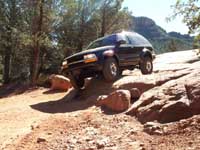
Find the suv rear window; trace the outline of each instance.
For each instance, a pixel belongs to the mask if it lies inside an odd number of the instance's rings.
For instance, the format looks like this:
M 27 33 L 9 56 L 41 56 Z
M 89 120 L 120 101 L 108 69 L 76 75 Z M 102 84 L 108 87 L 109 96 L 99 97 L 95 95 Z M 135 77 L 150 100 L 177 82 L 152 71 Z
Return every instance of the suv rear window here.
M 127 35 L 132 45 L 133 44 L 135 46 L 144 46 L 148 47 L 151 46 L 149 47 L 153 46 L 142 36 L 136 33 L 127 33 Z

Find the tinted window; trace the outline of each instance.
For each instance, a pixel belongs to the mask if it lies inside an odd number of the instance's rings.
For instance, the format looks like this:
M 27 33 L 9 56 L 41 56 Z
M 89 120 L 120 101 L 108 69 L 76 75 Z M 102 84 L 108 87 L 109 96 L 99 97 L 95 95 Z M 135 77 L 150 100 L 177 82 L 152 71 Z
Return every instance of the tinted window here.
M 131 44 L 136 45 L 134 46 L 138 46 L 151 47 L 152 46 L 147 39 L 146 39 L 142 36 L 136 33 L 127 33 L 127 35 L 129 38 L 131 42 Z
M 115 45 L 116 43 L 116 35 L 110 35 L 112 36 L 108 36 L 103 38 L 98 39 L 90 44 L 89 45 L 87 49 L 92 49 L 105 46 Z
M 128 37 L 126 36 L 128 35 L 122 34 L 118 34 L 117 41 L 123 40 L 126 41 L 126 44 L 131 44 L 131 43 Z

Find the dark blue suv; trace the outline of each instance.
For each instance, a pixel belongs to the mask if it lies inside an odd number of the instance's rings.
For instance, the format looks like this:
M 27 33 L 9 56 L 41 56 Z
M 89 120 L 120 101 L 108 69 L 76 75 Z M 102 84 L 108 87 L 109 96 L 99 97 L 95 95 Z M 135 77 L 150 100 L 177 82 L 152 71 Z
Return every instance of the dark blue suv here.
M 106 81 L 112 81 L 116 80 L 119 75 L 121 74 L 124 69 L 129 69 L 140 68 L 142 74 L 151 74 L 153 69 L 153 64 L 152 62 L 155 57 L 152 46 L 149 41 L 142 36 L 136 33 L 132 32 L 124 32 L 109 35 L 104 37 L 96 40 L 89 45 L 84 51 L 75 54 L 69 57 L 65 58 L 62 64 L 62 73 L 70 79 L 72 84 L 74 88 L 80 89 L 84 87 L 84 80 L 85 78 L 94 76 L 102 73 Z

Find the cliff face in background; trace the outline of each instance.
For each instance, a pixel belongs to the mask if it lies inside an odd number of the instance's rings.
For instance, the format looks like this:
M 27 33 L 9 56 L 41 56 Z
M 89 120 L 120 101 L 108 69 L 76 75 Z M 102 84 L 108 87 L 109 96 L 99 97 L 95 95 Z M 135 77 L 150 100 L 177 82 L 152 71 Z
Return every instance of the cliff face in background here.
M 152 19 L 145 17 L 133 17 L 133 22 L 131 28 L 131 30 L 136 32 L 142 35 L 148 39 L 153 45 L 156 50 L 156 53 L 161 53 L 173 51 L 185 50 L 192 49 L 193 39 L 194 38 L 188 35 L 183 35 L 179 33 L 175 32 L 171 32 L 167 33 L 164 29 L 157 25 Z

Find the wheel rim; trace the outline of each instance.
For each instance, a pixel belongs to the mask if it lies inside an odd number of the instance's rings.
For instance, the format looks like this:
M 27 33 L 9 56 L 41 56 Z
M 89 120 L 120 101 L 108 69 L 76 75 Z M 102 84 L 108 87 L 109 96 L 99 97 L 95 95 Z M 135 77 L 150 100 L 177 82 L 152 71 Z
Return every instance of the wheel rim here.
M 152 69 L 152 63 L 149 61 L 147 61 L 146 64 L 146 68 L 149 73 Z
M 115 63 L 111 63 L 110 66 L 111 74 L 114 76 L 118 75 L 117 74 L 117 67 Z

